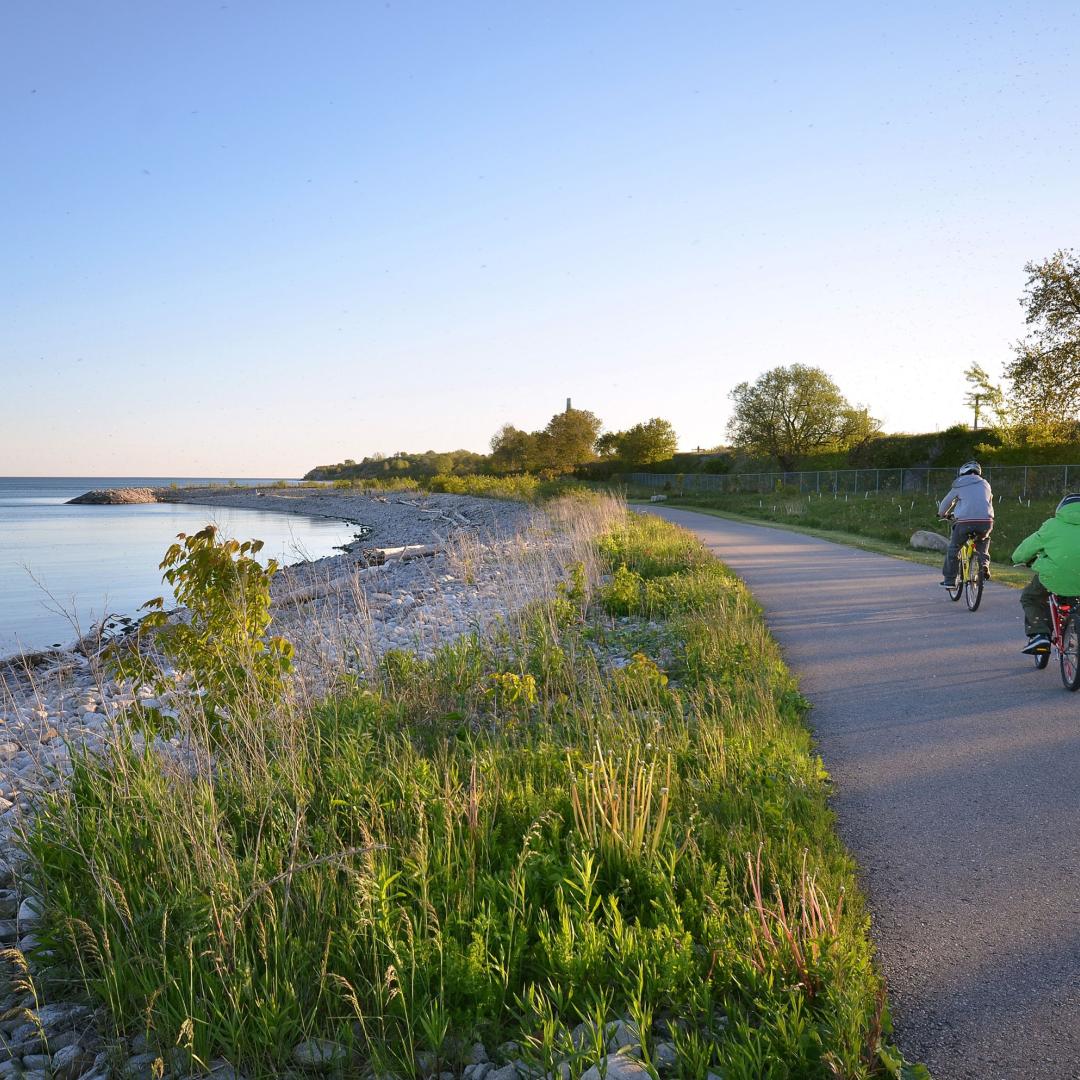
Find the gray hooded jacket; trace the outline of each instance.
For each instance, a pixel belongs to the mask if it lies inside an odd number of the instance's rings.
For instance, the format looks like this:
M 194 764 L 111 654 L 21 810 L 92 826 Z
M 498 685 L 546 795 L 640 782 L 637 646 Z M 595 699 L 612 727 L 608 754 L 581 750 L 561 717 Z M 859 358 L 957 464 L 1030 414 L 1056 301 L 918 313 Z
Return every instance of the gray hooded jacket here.
M 985 521 L 994 519 L 993 499 L 990 484 L 980 476 L 972 474 L 957 477 L 948 493 L 939 505 L 938 514 L 942 517 L 946 516 L 951 509 L 956 522 L 972 521 Z

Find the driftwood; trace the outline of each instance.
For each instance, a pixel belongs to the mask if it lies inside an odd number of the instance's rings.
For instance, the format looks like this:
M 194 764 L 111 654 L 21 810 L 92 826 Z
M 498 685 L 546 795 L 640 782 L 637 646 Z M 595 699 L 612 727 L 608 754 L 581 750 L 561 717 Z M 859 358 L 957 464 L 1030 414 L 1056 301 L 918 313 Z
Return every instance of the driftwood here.
M 362 565 L 352 574 L 322 580 L 294 590 L 274 599 L 274 605 L 294 605 L 345 592 L 353 588 L 356 575 L 386 564 L 436 556 L 446 550 L 438 545 L 426 544 L 366 549 L 360 552 L 358 560 Z
M 396 499 L 397 504 L 412 507 L 421 513 L 435 515 L 449 523 L 471 528 L 477 527 L 476 523 L 470 520 L 458 511 L 452 508 L 443 509 L 435 508 L 426 508 L 415 502 L 408 500 Z

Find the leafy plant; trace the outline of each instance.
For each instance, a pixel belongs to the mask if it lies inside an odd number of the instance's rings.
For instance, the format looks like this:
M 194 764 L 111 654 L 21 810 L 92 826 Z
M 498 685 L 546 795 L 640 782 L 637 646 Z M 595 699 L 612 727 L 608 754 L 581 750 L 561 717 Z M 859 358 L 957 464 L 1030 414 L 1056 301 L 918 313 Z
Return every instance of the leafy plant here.
M 154 645 L 202 695 L 203 706 L 215 729 L 240 707 L 270 705 L 281 699 L 294 655 L 293 645 L 281 636 L 265 636 L 270 623 L 271 581 L 279 566 L 274 559 L 262 565 L 253 557 L 263 548 L 263 541 L 219 538 L 216 527 L 210 524 L 195 534 L 179 534 L 162 559 L 163 580 L 172 586 L 176 600 L 187 609 L 187 617 L 172 622 L 164 610 L 164 597 L 152 599 L 142 606 L 150 611 L 140 623 L 140 638 L 154 631 Z M 146 677 L 162 691 L 174 684 L 156 664 L 147 672 L 144 656 L 116 658 L 119 673 Z
M 613 615 L 628 615 L 636 613 L 641 608 L 642 592 L 644 583 L 641 575 L 635 571 L 628 568 L 625 563 L 619 566 L 614 573 L 611 580 L 602 590 L 602 597 L 605 608 Z

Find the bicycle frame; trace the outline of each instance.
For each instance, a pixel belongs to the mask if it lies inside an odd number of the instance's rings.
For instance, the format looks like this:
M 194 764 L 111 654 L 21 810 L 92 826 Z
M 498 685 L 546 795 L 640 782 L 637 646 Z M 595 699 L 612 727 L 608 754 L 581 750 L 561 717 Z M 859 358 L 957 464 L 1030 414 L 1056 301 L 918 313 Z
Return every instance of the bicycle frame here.
M 982 568 L 977 557 L 977 548 L 978 538 L 970 533 L 965 539 L 958 552 L 958 570 L 955 588 L 949 589 L 949 596 L 954 601 L 958 601 L 961 595 L 964 595 L 968 609 L 973 612 L 977 610 L 981 602 L 984 578 Z M 950 531 L 954 522 L 948 515 L 944 520 L 950 524 Z M 977 567 L 972 574 L 972 566 Z
M 1049 602 L 1051 621 L 1051 644 L 1053 649 L 1057 650 L 1059 654 L 1062 650 L 1064 625 L 1072 609 L 1065 599 L 1051 593 Z
M 1056 652 L 1059 658 L 1062 681 L 1068 691 L 1080 691 L 1080 629 L 1077 625 L 1077 620 L 1080 615 L 1080 604 L 1073 602 L 1075 598 L 1059 596 L 1051 593 L 1049 600 L 1049 611 L 1051 624 L 1050 645 L 1044 650 L 1035 654 L 1035 665 L 1039 671 L 1047 667 L 1052 654 Z

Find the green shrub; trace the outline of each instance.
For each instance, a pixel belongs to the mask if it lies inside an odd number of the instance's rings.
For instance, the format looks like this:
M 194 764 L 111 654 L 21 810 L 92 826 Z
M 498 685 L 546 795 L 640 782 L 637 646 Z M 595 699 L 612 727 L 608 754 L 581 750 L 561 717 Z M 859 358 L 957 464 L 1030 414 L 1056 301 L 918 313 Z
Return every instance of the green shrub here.
M 186 608 L 189 618 L 171 622 L 164 611 L 164 597 L 157 597 L 142 606 L 150 610 L 140 623 L 139 640 L 144 644 L 147 634 L 153 633 L 153 643 L 202 696 L 201 705 L 215 732 L 229 716 L 254 704 L 263 709 L 281 701 L 294 653 L 293 646 L 281 636 L 265 636 L 270 623 L 270 583 L 279 566 L 274 559 L 263 566 L 253 557 L 263 548 L 263 541 L 239 541 L 218 537 L 216 526 L 209 525 L 193 535 L 180 533 L 160 564 L 164 579 L 172 588 L 177 601 Z M 163 693 L 175 684 L 144 652 L 112 654 L 116 673 L 150 683 Z
M 604 605 L 608 612 L 614 615 L 629 615 L 637 613 L 641 610 L 644 581 L 641 575 L 636 571 L 630 569 L 622 563 L 615 571 L 611 580 L 601 589 L 601 597 Z

